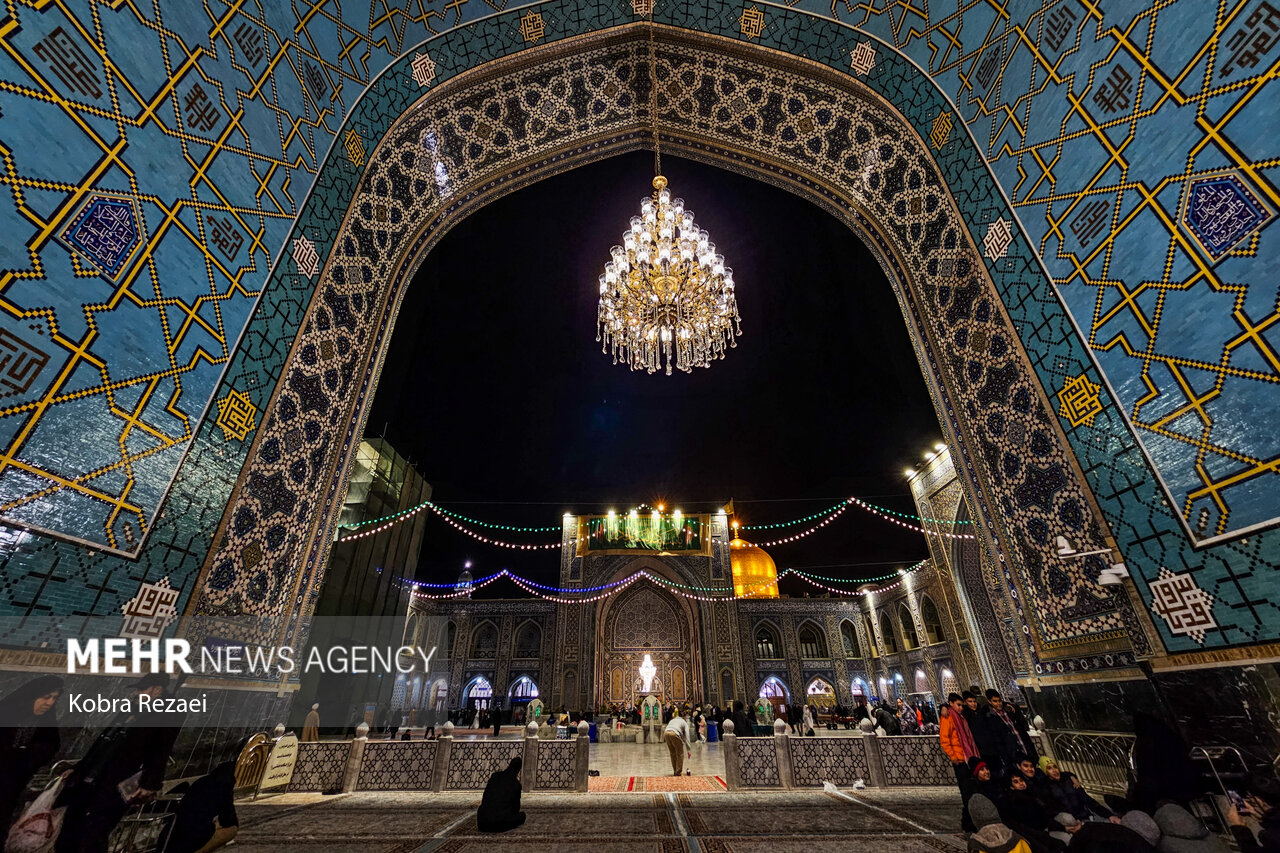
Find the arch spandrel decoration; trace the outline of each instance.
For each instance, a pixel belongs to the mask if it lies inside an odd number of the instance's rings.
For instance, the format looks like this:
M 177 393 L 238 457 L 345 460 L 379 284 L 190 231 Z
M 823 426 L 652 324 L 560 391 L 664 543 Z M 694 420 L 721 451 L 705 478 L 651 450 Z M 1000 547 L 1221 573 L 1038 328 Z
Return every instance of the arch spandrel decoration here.
M 381 14 L 366 17 L 353 8 L 317 16 L 314 26 L 332 26 L 334 20 L 355 15 L 347 24 L 355 36 L 356 50 L 366 57 L 355 66 L 370 69 L 367 76 L 341 70 L 322 55 L 308 55 L 311 68 L 301 61 L 289 64 L 298 69 L 299 104 L 320 104 L 324 116 L 305 122 L 313 131 L 307 153 L 316 177 L 311 195 L 299 208 L 291 195 L 284 212 L 297 214 L 296 227 L 281 242 L 277 216 L 257 250 L 259 268 L 266 267 L 265 243 L 284 248 L 274 256 L 275 271 L 262 289 L 262 300 L 237 347 L 227 357 L 228 367 L 192 439 L 186 456 L 164 499 L 164 509 L 133 542 L 113 540 L 110 547 L 142 555 L 136 566 L 107 557 L 87 558 L 82 550 L 41 538 L 25 553 L 12 556 L 8 569 L 41 569 L 57 562 L 74 587 L 90 589 L 104 573 L 136 583 L 168 574 L 182 594 L 187 616 L 181 631 L 193 636 L 264 635 L 260 626 L 284 625 L 272 639 L 296 641 L 312 604 L 322 560 L 309 551 L 300 562 L 283 565 L 269 544 L 281 537 L 314 541 L 329 519 L 315 520 L 317 504 L 333 502 L 341 488 L 341 464 L 359 433 L 360 421 L 300 408 L 295 417 L 309 411 L 323 432 L 323 440 L 312 438 L 304 421 L 276 447 L 277 452 L 297 453 L 299 447 L 317 455 L 316 466 L 325 469 L 318 478 L 336 484 L 304 489 L 273 473 L 254 477 L 252 471 L 240 469 L 252 440 L 255 460 L 267 449 L 258 433 L 274 419 L 284 419 L 279 390 L 300 377 L 285 374 L 285 358 L 303 358 L 300 349 L 280 345 L 295 338 L 320 275 L 335 285 L 331 292 L 320 288 L 320 300 L 330 300 L 331 323 L 364 309 L 365 270 L 349 267 L 353 280 L 334 264 L 335 257 L 350 259 L 352 244 L 337 240 L 333 227 L 353 194 L 356 179 L 371 163 L 371 155 L 388 126 L 424 92 L 429 94 L 463 71 L 490 60 L 517 56 L 523 51 L 635 20 L 623 3 L 586 8 L 569 2 L 535 4 L 492 15 L 485 9 L 460 7 L 452 23 L 430 16 L 398 30 Z M 1055 225 L 1052 242 L 1038 238 L 1035 246 L 1057 272 L 1076 277 L 1075 267 L 1061 257 L 1081 252 L 1080 237 L 1070 225 L 1098 200 L 1082 196 L 1044 202 L 1025 196 L 1054 179 L 1040 174 L 1029 188 L 1022 185 L 1019 169 L 1025 174 L 1030 140 L 1014 140 L 1014 153 L 1001 157 L 1020 128 L 992 118 L 991 130 L 979 133 L 980 149 L 965 134 L 966 127 L 977 132 L 989 116 L 1021 114 L 1024 86 L 1009 80 L 996 84 L 1013 67 L 1075 67 L 1079 81 L 1086 78 L 1073 55 L 1090 51 L 1098 60 L 1087 75 L 1090 81 L 1120 81 L 1127 73 L 1135 85 L 1151 76 L 1149 70 L 1102 65 L 1104 57 L 1128 55 L 1107 41 L 1113 32 L 1129 32 L 1124 20 L 1116 20 L 1117 27 L 1089 26 L 1070 10 L 1011 7 L 1007 19 L 985 23 L 980 19 L 992 11 L 981 7 L 936 20 L 925 19 L 907 34 L 891 23 L 889 12 L 863 9 L 856 12 L 820 3 L 788 9 L 756 4 L 752 13 L 720 4 L 681 3 L 657 9 L 659 20 L 701 33 L 724 36 L 747 46 L 759 45 L 784 53 L 804 54 L 810 60 L 858 80 L 899 110 L 939 164 L 942 179 L 954 190 L 971 246 L 981 246 L 983 265 L 991 275 L 1011 325 L 1023 332 L 1029 363 L 1051 404 L 1042 415 L 1062 428 L 1114 531 L 1140 588 L 1150 599 L 1154 582 L 1163 621 L 1158 623 L 1165 644 L 1174 650 L 1274 639 L 1280 626 L 1270 610 L 1239 606 L 1213 608 L 1212 604 L 1247 605 L 1233 577 L 1253 564 L 1275 562 L 1276 537 L 1268 532 L 1249 536 L 1247 543 L 1213 548 L 1204 557 L 1191 550 L 1173 523 L 1197 525 L 1198 503 L 1174 499 L 1175 512 L 1161 506 L 1161 487 L 1122 413 L 1114 406 L 1110 384 L 1098 370 L 1055 297 L 1016 217 L 983 167 L 986 154 L 1021 208 L 1048 212 L 1046 219 L 1062 224 L 1070 213 L 1069 236 Z M 224 546 L 234 535 L 228 512 L 224 526 L 210 534 L 232 492 L 264 502 L 270 516 L 258 519 L 261 542 L 244 542 L 230 558 L 221 547 L 216 560 L 205 560 L 212 545 Z M 219 49 L 247 70 L 255 53 L 251 41 L 240 42 L 238 35 L 247 24 L 268 44 L 274 31 L 281 42 L 288 42 L 293 22 L 246 16 L 220 26 Z M 1203 192 L 1250 192 L 1258 189 L 1257 177 L 1247 163 L 1230 163 L 1235 174 L 1209 176 L 1201 169 L 1183 180 L 1188 200 Z M 1031 580 L 1023 580 L 1025 557 L 1005 542 L 1000 548 L 998 572 L 1006 589 L 1025 597 L 1041 581 L 1033 576 L 1044 567 L 1031 565 Z M 34 646 L 59 634 L 59 626 L 42 617 L 30 620 L 10 619 L 13 639 Z M 89 627 L 109 632 L 129 591 L 113 591 L 93 608 Z M 239 594 L 258 597 L 259 613 L 244 618 L 217 603 L 233 586 Z M 326 370 L 314 373 L 293 392 L 317 406 L 329 392 Z M 376 358 L 339 372 L 336 382 L 343 389 L 368 382 L 376 373 Z M 1256 237 L 1214 257 L 1236 271 L 1258 252 Z M 1139 104 L 1120 105 L 1120 100 L 1092 90 L 1077 93 L 1072 103 L 1100 103 L 1097 109 L 1137 111 Z M 1192 579 L 1198 600 L 1177 599 L 1161 571 L 1162 567 Z M 1160 17 L 1160 33 L 1180 31 L 1177 19 L 1165 23 L 1175 12 L 1137 9 L 1129 13 L 1149 20 L 1153 28 Z M 1121 229 L 1106 239 L 1108 245 L 1129 240 L 1133 257 L 1146 241 L 1142 229 Z M 1249 520 L 1249 512 L 1276 515 L 1261 504 L 1251 509 L 1242 504 L 1227 525 L 1228 531 Z M 1258 229 L 1270 219 L 1274 200 L 1265 189 L 1255 209 Z M 23 8 L 23 29 L 38 37 L 49 28 L 36 25 L 46 20 Z M 1195 217 L 1181 212 L 1168 219 L 1199 241 Z M 975 82 L 987 92 L 1017 100 L 994 109 L 979 97 Z M 955 36 L 963 22 L 965 32 L 992 32 L 985 42 L 962 44 Z M 1156 538 L 1144 540 L 1142 551 L 1129 547 L 1136 529 L 1166 531 Z M 1082 162 L 1064 139 L 1053 140 L 1065 162 Z M 1013 440 L 1004 434 L 981 436 L 972 454 L 985 453 L 984 444 Z M 980 479 L 982 461 L 971 456 L 961 460 L 973 478 Z M 1010 63 L 1007 56 L 1015 50 L 1031 50 L 1034 61 Z M 1065 295 L 1080 315 L 1080 296 L 1093 292 L 1088 287 Z M 939 408 L 965 416 L 962 403 L 945 399 Z M 1197 600 L 1208 620 L 1175 620 L 1190 615 Z M 317 359 L 333 358 L 338 345 L 330 340 L 331 347 L 318 347 Z M 1042 119 L 1045 99 L 1028 91 L 1027 103 L 1034 102 Z M 370 91 L 355 101 L 352 92 L 370 80 Z M 469 24 L 422 41 L 447 25 Z M 200 45 L 205 36 L 196 32 L 182 41 Z M 1045 224 L 1027 218 L 1029 224 L 1044 235 Z M 1253 458 L 1266 449 L 1249 447 L 1244 455 Z M 1219 520 L 1210 517 L 1206 530 L 1217 532 Z M 1043 466 L 1043 460 L 1023 460 L 1023 467 Z M 187 175 L 172 181 L 174 187 L 187 186 Z M 1186 56 L 1196 55 L 1198 46 L 1187 43 Z M 335 144 L 323 158 L 317 156 L 331 140 Z M 186 406 L 194 420 L 201 406 Z M 197 584 L 196 570 L 204 563 L 205 571 Z M 387 64 L 386 50 L 400 57 Z M 1108 251 L 1108 257 L 1123 258 L 1126 253 Z M 375 229 L 361 239 L 378 240 Z M 386 64 L 386 69 L 377 80 L 371 76 Z M 1112 360 L 1106 369 L 1123 372 Z M 334 87 L 335 80 L 343 83 L 340 95 Z M 91 534 L 60 533 L 92 539 Z M 903 55 L 893 49 L 900 39 Z M 212 50 L 203 61 L 214 62 Z M 69 95 L 59 92 L 58 103 Z M 203 249 L 213 258 L 214 248 Z M 1213 75 L 1227 70 L 1214 67 Z
M 943 372 L 937 384 L 967 394 L 969 406 L 996 407 L 997 416 L 1033 422 L 1045 412 L 1033 380 L 1018 359 L 1014 336 L 982 271 L 922 140 L 864 90 L 798 65 L 761 81 L 752 60 L 737 46 L 704 39 L 659 52 L 665 100 L 659 115 L 678 150 L 749 171 L 815 199 L 863 232 L 897 284 L 911 326 L 928 348 L 944 347 L 961 332 L 989 335 L 1005 356 L 999 365 L 1002 399 L 990 401 L 992 379 L 980 387 Z M 323 293 L 299 342 L 294 371 L 306 391 L 319 385 L 305 354 L 320 351 L 327 336 L 369 338 L 380 348 L 398 294 L 391 289 L 375 297 L 367 282 L 390 280 L 399 286 L 457 197 L 490 186 L 513 169 L 531 175 L 564 166 L 569 154 L 590 158 L 636 142 L 644 118 L 624 107 L 648 102 L 642 40 L 620 34 L 609 39 L 585 41 L 570 59 L 548 50 L 542 64 L 505 71 L 501 86 L 517 86 L 540 103 L 541 119 L 502 111 L 507 100 L 498 81 L 474 74 L 472 84 L 454 94 L 446 88 L 402 119 L 375 152 L 322 277 Z M 1071 590 L 1078 609 L 1094 601 L 1093 611 L 1054 621 L 1056 602 L 1045 596 L 1046 625 L 1028 626 L 1055 641 L 1124 635 L 1123 625 L 1075 565 Z M 1043 430 L 1047 470 L 1057 479 L 1054 489 L 1032 495 L 1042 518 L 1054 511 L 1083 513 L 1087 503 L 1081 486 L 1072 482 L 1070 460 Z M 1011 493 L 1041 488 L 1030 475 L 1006 484 L 984 459 L 978 485 Z M 214 561 L 214 573 L 237 570 L 236 551 L 254 547 L 254 534 L 231 538 Z M 586 128 L 598 148 L 564 149 L 569 127 Z M 317 536 L 290 549 L 318 561 L 326 544 Z M 289 427 L 281 421 L 267 426 L 260 443 L 278 442 Z M 806 124 L 823 145 L 804 147 L 793 135 Z M 287 387 L 279 405 L 302 409 L 303 395 Z M 235 594 L 211 589 L 208 601 L 213 612 Z M 518 167 L 508 159 L 519 130 L 523 156 Z M 368 391 L 352 395 L 352 417 L 359 417 Z M 377 358 L 381 350 L 350 353 L 349 362 Z M 938 318 L 919 304 L 931 298 L 941 303 Z M 1006 550 L 1013 550 L 1010 531 L 996 531 Z M 684 130 L 695 117 L 700 131 L 691 138 Z M 254 503 L 251 489 L 243 489 L 239 500 Z M 343 399 L 335 388 L 330 404 L 336 408 Z M 586 92 L 578 104 L 568 102 L 574 92 Z M 1047 543 L 1030 557 L 1043 561 Z

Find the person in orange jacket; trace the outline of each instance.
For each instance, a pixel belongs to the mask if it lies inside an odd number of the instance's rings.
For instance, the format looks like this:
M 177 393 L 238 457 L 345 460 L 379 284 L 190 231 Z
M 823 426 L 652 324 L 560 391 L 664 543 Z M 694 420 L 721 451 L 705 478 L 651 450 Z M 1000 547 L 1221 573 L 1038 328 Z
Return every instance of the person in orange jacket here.
M 978 755 L 975 739 L 962 713 L 964 707 L 963 696 L 952 692 L 948 697 L 948 707 L 944 708 L 940 720 L 939 738 L 942 749 L 952 764 L 963 802 L 962 815 L 962 829 L 967 832 L 974 832 L 975 828 L 967 805 L 971 794 L 971 776 L 967 759 Z

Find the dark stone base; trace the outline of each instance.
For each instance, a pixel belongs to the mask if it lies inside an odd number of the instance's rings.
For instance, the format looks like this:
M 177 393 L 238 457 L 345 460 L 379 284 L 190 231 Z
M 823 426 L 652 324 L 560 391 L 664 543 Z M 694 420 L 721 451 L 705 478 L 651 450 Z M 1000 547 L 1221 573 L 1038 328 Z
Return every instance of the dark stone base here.
M 1044 685 L 1040 691 L 1023 688 L 1033 713 L 1041 715 L 1049 729 L 1132 733 L 1134 712 L 1148 712 L 1173 724 L 1190 747 L 1232 747 L 1238 750 L 1246 766 L 1255 771 L 1274 773 L 1273 762 L 1280 753 L 1280 664 L 1269 663 L 1163 672 L 1146 672 L 1144 679 L 1064 685 Z

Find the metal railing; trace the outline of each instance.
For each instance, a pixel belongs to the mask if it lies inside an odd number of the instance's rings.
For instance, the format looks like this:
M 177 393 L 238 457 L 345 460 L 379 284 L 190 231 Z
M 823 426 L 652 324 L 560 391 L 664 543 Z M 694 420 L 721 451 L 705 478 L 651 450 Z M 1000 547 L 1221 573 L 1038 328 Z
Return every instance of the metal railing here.
M 1090 731 L 1051 730 L 1046 732 L 1051 752 L 1062 769 L 1075 774 L 1085 788 L 1093 791 L 1124 794 L 1133 775 L 1132 753 L 1136 737 L 1131 734 Z

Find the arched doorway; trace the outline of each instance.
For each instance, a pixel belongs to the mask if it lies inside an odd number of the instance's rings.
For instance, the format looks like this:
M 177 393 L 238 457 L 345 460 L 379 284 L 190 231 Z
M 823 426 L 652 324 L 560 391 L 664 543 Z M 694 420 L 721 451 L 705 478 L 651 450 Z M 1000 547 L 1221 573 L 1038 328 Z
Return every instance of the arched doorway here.
M 664 702 L 685 702 L 693 699 L 695 688 L 701 693 L 700 663 L 692 613 L 683 602 L 652 584 L 641 581 L 621 594 L 604 602 L 597 630 L 597 704 L 639 705 L 645 696 L 644 687 L 647 678 L 651 693 Z M 635 571 L 629 564 L 625 571 Z
M 491 706 L 493 698 L 493 691 L 491 683 L 484 676 L 477 676 L 471 680 L 463 690 L 464 702 L 464 708 L 469 712 L 485 710 Z
M 443 678 L 439 678 L 433 683 L 429 691 L 428 708 L 431 712 L 438 715 L 444 713 L 447 707 L 448 693 L 448 681 Z
M 523 720 L 522 712 L 532 700 L 539 698 L 539 690 L 537 684 L 526 674 L 513 681 L 508 690 L 507 697 L 507 709 L 511 714 L 510 720 Z
M 790 692 L 782 680 L 775 676 L 770 676 L 762 682 L 758 693 L 759 697 L 763 699 L 772 707 L 774 718 L 788 719 L 787 707 L 790 703 Z
M 820 677 L 812 679 L 806 689 L 807 703 L 816 707 L 821 711 L 825 712 L 836 704 L 836 698 L 835 689 L 829 681 Z

